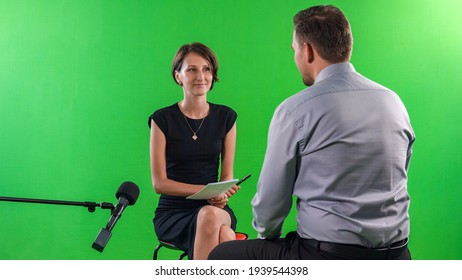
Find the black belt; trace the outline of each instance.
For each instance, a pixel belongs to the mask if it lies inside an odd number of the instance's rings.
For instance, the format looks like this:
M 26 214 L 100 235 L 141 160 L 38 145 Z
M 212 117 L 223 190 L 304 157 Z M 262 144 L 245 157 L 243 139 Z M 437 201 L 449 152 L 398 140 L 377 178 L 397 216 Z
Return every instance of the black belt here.
M 407 249 L 408 240 L 407 238 L 403 240 L 396 242 L 392 244 L 388 247 L 376 248 L 369 248 L 357 245 L 351 245 L 334 243 L 318 241 L 313 239 L 303 239 L 304 243 L 316 248 L 321 251 L 323 251 L 342 256 L 354 259 L 384 259 L 398 257 Z

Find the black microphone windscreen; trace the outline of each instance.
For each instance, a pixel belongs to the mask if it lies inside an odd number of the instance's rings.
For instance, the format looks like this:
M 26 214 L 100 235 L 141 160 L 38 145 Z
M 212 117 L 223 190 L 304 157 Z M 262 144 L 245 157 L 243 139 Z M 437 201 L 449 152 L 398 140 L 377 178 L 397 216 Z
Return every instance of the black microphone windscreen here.
M 138 199 L 139 193 L 140 192 L 139 188 L 135 183 L 128 181 L 124 182 L 123 182 L 117 191 L 116 196 L 117 199 L 121 198 L 119 197 L 124 197 L 129 201 L 129 205 L 131 205 L 135 204 L 136 200 Z

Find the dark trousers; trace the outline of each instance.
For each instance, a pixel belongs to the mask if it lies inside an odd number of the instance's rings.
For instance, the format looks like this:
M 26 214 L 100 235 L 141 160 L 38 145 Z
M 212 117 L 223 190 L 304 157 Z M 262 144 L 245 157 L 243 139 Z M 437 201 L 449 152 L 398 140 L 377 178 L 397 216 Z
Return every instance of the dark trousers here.
M 209 260 L 328 260 L 351 259 L 359 260 L 366 259 L 411 260 L 410 252 L 407 247 L 407 240 L 395 243 L 388 248 L 372 249 L 360 246 L 352 245 L 346 245 L 321 242 L 300 238 L 296 232 L 290 232 L 285 238 L 270 240 L 255 239 L 255 240 L 232 241 L 223 243 L 217 246 L 209 255 Z

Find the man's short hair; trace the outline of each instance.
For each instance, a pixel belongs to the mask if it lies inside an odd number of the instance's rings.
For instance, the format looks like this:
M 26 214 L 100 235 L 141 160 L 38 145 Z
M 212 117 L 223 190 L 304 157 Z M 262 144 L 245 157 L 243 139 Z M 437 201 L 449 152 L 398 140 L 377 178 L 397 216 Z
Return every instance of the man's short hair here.
M 294 16 L 294 27 L 296 38 L 300 44 L 307 43 L 312 45 L 323 59 L 335 63 L 349 61 L 351 56 L 353 41 L 350 25 L 345 15 L 337 7 L 330 5 L 322 5 L 318 6 L 314 6 L 299 12 Z

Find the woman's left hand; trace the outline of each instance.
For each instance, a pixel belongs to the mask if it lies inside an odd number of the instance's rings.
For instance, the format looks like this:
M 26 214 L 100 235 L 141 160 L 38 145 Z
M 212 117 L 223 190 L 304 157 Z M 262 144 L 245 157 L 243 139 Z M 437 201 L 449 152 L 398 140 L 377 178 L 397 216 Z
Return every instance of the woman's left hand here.
M 225 194 L 226 194 L 228 198 L 229 198 L 238 192 L 240 188 L 241 187 L 237 185 L 233 185 Z

